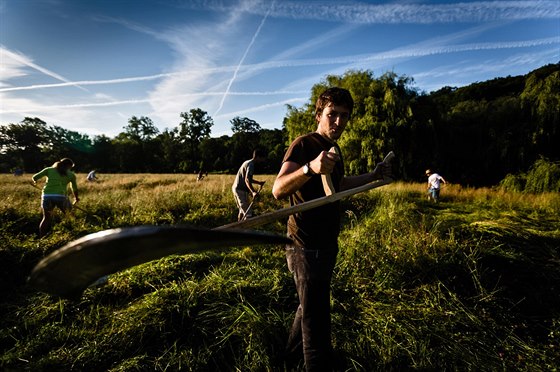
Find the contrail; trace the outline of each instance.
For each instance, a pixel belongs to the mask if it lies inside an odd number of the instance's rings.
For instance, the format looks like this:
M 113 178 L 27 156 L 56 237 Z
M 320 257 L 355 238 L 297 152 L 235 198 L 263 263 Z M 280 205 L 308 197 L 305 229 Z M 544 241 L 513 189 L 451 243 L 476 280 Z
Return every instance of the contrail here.
M 190 93 L 168 96 L 164 98 L 154 99 L 153 98 L 124 100 L 104 102 L 86 103 L 55 105 L 29 107 L 27 108 L 28 112 L 37 112 L 46 111 L 52 109 L 83 108 L 106 107 L 125 105 L 132 105 L 145 103 L 149 103 L 153 101 L 166 101 L 170 99 L 179 99 L 189 97 L 216 96 L 223 95 L 225 92 L 202 92 L 198 93 Z M 229 95 L 242 96 L 269 96 L 289 94 L 304 94 L 308 91 L 297 90 L 295 91 L 284 91 L 262 92 L 228 92 Z M 303 98 L 297 98 L 295 99 L 290 99 L 274 104 L 270 104 L 258 107 L 255 109 L 262 109 L 266 106 L 271 107 L 287 103 L 292 103 L 293 100 L 299 101 Z M 1 112 L 5 114 L 18 113 L 21 110 L 4 110 Z
M 18 53 L 12 52 L 6 48 L 2 45 L 0 45 L 0 54 L 4 54 L 8 57 L 24 65 L 32 68 L 48 76 L 52 77 L 65 83 L 76 87 L 87 92 L 89 92 L 88 90 L 80 86 L 74 82 L 74 83 L 60 75 L 47 69 L 40 66 L 32 62 L 27 58 L 23 56 Z
M 326 59 L 279 60 L 254 64 L 243 65 L 239 64 L 236 68 L 232 66 L 227 66 L 195 70 L 189 72 L 221 72 L 233 70 L 237 72 L 243 69 L 261 70 L 278 68 L 310 66 L 335 64 L 359 63 L 374 60 L 385 60 L 397 58 L 414 57 L 438 54 L 443 54 L 477 50 L 505 49 L 533 47 L 560 43 L 560 37 L 554 37 L 522 41 L 494 42 L 471 44 L 457 44 L 457 45 L 408 48 L 397 49 L 392 51 L 383 52 L 367 55 L 357 55 Z M 175 72 L 144 76 L 106 80 L 82 81 L 67 82 L 54 84 L 48 84 L 1 88 L 0 92 L 52 88 L 70 86 L 91 85 L 116 84 L 159 79 L 167 77 L 180 76 L 186 74 L 183 72 Z M 219 94 L 228 95 L 229 90 Z M 231 81 L 228 88 L 228 90 L 231 86 Z
M 292 104 L 297 103 L 306 102 L 310 99 L 307 97 L 295 97 L 297 98 L 292 98 L 285 100 L 277 102 L 270 103 L 258 106 L 254 106 L 246 109 L 233 112 L 229 112 L 229 113 L 217 116 L 216 118 L 225 117 L 233 117 L 247 114 L 253 112 L 261 111 L 275 107 L 282 106 L 288 104 Z
M 181 75 L 183 73 L 164 73 L 148 76 L 142 76 L 136 77 L 124 78 L 105 80 L 92 80 L 76 81 L 72 82 L 70 81 L 62 83 L 50 84 L 37 84 L 28 86 L 4 88 L 0 89 L 0 92 L 28 90 L 63 87 L 79 85 L 92 85 L 115 84 L 134 82 L 142 81 L 155 80 L 166 77 L 169 77 L 177 75 Z
M 274 7 L 274 1 L 270 8 L 263 18 L 260 24 L 252 38 L 252 39 L 245 51 L 239 63 L 236 68 L 232 77 L 229 82 L 225 92 L 218 107 L 213 116 L 215 116 L 220 112 L 223 107 L 225 100 L 232 85 L 237 76 L 238 72 L 242 65 L 247 55 L 259 34 L 267 19 L 271 11 Z

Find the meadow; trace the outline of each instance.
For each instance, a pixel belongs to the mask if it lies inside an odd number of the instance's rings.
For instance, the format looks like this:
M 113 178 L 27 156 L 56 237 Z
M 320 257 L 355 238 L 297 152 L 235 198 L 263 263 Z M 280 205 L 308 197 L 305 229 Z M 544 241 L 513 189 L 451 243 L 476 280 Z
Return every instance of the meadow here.
M 60 299 L 34 290 L 25 283 L 31 269 L 45 255 L 86 234 L 110 228 L 141 225 L 187 224 L 210 228 L 233 222 L 237 214 L 230 188 L 234 176 L 211 174 L 199 183 L 191 174 L 99 174 L 100 182 L 86 183 L 84 174 L 79 174 L 80 206 L 67 216 L 57 212 L 53 233 L 38 240 L 40 191 L 29 184 L 30 176 L 0 175 L 1 202 L 0 207 L 0 276 L 0 369 L 8 371 L 74 370 L 79 371 L 289 371 L 282 361 L 282 352 L 297 303 L 293 282 L 286 266 L 283 247 L 271 245 L 227 248 L 180 256 L 171 256 L 110 275 L 107 285 L 88 288 L 79 299 Z M 395 183 L 342 200 L 343 228 L 339 241 L 340 253 L 332 285 L 333 342 L 337 371 L 467 370 L 488 371 L 557 371 L 560 364 L 560 194 L 556 193 L 533 194 L 450 185 L 443 189 L 440 204 L 427 201 L 425 184 Z M 273 200 L 270 191 L 274 175 L 256 177 L 268 181 L 255 206 L 257 215 L 284 207 L 286 202 Z M 284 235 L 284 220 L 258 228 Z

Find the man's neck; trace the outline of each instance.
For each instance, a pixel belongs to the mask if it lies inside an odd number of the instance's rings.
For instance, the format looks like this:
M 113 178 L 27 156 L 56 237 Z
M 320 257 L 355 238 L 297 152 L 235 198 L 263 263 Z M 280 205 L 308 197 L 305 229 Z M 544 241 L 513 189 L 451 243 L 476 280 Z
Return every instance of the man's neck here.
M 326 135 L 322 133 L 317 130 L 315 133 L 319 134 L 319 135 L 330 143 L 334 145 L 336 144 L 336 141 L 332 140 L 331 138 Z

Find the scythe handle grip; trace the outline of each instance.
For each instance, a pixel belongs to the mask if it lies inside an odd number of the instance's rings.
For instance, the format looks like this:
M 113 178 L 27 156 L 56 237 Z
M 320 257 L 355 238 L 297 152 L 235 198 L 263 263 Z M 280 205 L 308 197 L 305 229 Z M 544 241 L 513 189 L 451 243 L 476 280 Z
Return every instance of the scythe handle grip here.
M 385 157 L 383 161 L 384 162 L 392 162 L 392 161 L 395 157 L 395 155 L 393 151 L 390 151 Z
M 333 194 L 337 191 L 335 191 L 334 183 L 333 185 L 331 174 L 321 174 L 322 182 L 326 197 Z M 329 153 L 332 153 L 339 154 L 337 149 L 334 145 L 329 151 Z

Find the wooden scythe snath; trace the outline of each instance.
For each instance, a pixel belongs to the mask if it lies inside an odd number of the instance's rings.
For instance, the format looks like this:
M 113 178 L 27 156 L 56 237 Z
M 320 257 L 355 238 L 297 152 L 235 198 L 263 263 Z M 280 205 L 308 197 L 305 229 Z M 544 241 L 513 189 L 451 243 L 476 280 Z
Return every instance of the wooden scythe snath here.
M 292 242 L 289 238 L 272 233 L 247 229 L 261 226 L 282 218 L 340 200 L 346 197 L 391 183 L 393 179 L 387 178 L 352 189 L 330 194 L 320 198 L 251 218 L 210 229 L 193 226 L 141 226 L 106 230 L 87 235 L 71 242 L 42 259 L 33 269 L 28 280 L 29 284 L 38 290 L 58 296 L 70 298 L 77 297 L 89 286 L 101 277 L 144 263 L 171 255 L 195 253 L 211 249 L 246 245 L 285 244 Z M 395 157 L 391 151 L 385 158 L 383 162 L 389 162 Z
M 394 181 L 390 178 L 379 180 L 354 188 L 336 193 L 329 194 L 327 187 L 332 188 L 330 180 L 324 181 L 324 184 L 326 196 L 312 200 L 296 205 L 288 207 L 241 221 L 228 224 L 215 228 L 215 230 L 232 229 L 248 229 L 267 224 L 286 217 L 290 215 L 303 212 L 327 204 L 331 203 L 356 194 L 386 185 Z M 385 158 L 383 162 L 391 162 L 395 156 L 391 150 Z M 334 187 L 331 189 L 334 191 Z

